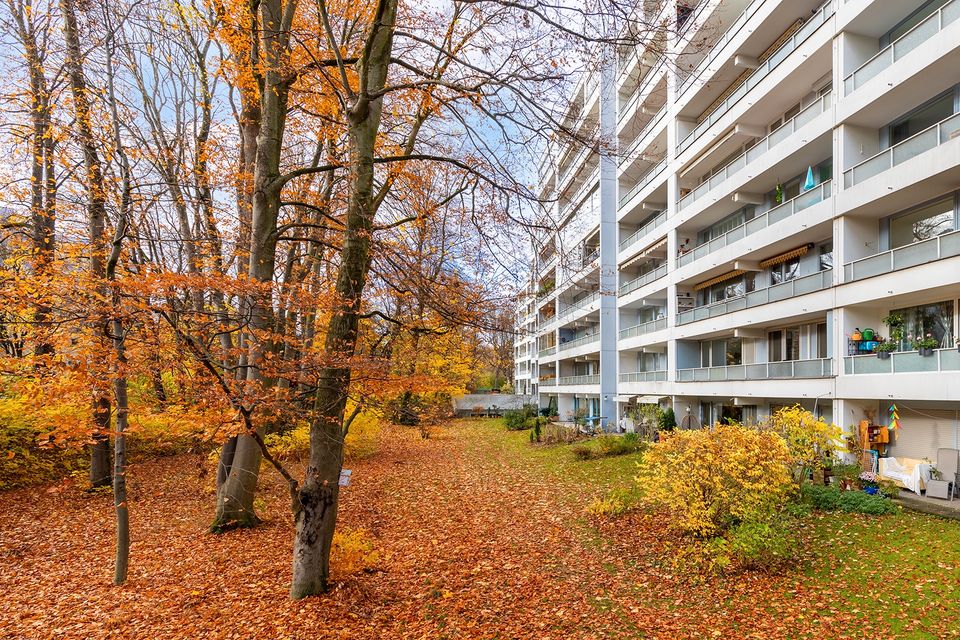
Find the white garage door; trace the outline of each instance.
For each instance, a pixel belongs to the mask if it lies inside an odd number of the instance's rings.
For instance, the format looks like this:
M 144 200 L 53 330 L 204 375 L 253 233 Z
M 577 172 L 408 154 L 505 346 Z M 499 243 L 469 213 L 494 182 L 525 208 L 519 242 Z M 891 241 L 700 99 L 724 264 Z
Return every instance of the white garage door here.
M 901 428 L 890 450 L 891 456 L 921 459 L 925 457 L 935 461 L 937 448 L 958 448 L 958 438 L 960 438 L 960 411 L 926 410 L 921 407 L 910 409 L 901 407 L 899 412 L 901 420 Z

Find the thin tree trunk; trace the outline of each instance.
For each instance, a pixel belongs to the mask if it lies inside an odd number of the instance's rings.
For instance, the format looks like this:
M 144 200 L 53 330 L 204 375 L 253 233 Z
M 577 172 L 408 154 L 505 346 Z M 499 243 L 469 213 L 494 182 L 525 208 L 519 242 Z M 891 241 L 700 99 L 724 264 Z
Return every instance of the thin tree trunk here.
M 76 18 L 75 0 L 61 0 L 60 4 L 63 15 L 63 26 L 65 45 L 65 66 L 67 70 L 73 96 L 76 129 L 83 153 L 86 183 L 88 223 L 90 250 L 89 268 L 93 279 L 105 282 L 105 266 L 103 256 L 96 248 L 102 246 L 106 227 L 105 187 L 102 168 L 91 123 L 90 110 Z M 94 487 L 110 485 L 110 460 L 109 443 L 110 421 L 110 402 L 107 396 L 101 393 L 95 398 L 93 411 L 94 429 L 92 440 L 90 480 Z M 108 292 L 101 286 L 101 294 L 106 297 Z M 105 324 L 105 317 L 98 322 L 102 328 Z
M 384 88 L 390 61 L 398 0 L 379 0 L 372 18 L 365 59 L 359 63 L 362 67 L 359 91 L 347 114 L 350 150 L 351 186 L 340 266 L 335 289 L 338 301 L 329 320 L 324 352 L 341 360 L 343 364 L 321 368 L 314 406 L 315 416 L 311 424 L 310 458 L 296 507 L 291 597 L 297 599 L 324 592 L 328 588 L 330 554 L 337 517 L 340 475 L 345 434 L 344 414 L 351 377 L 348 359 L 355 354 L 363 291 L 370 265 L 370 249 L 375 211 L 373 192 L 375 145 L 381 119 L 382 99 L 370 100 L 369 95 Z

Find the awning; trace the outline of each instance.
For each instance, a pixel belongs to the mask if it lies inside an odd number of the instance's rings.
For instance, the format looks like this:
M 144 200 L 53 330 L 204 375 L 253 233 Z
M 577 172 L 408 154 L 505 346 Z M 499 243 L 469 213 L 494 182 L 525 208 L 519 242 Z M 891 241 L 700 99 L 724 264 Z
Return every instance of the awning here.
M 637 404 L 658 404 L 661 398 L 666 396 L 652 395 L 645 395 L 637 398 Z
M 652 244 L 643 250 L 637 255 L 620 265 L 621 270 L 637 262 L 650 256 L 654 252 L 663 247 L 667 244 L 667 238 L 665 237 L 660 240 Z
M 710 279 L 700 283 L 694 286 L 694 290 L 698 291 L 734 278 L 746 272 L 744 269 L 738 269 Z
M 802 257 L 814 246 L 812 242 L 808 244 L 775 256 L 761 261 L 759 264 L 760 268 L 765 268 L 783 263 L 795 258 Z
M 616 397 L 616 401 L 622 403 L 628 403 L 632 400 L 638 396 L 634 395 L 621 395 Z

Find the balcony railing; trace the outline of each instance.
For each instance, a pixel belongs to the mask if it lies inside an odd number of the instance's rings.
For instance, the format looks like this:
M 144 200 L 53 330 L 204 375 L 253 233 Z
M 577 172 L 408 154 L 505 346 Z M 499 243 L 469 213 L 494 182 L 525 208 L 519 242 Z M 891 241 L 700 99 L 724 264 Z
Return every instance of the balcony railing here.
M 650 183 L 665 170 L 667 163 L 665 157 L 645 173 L 630 190 L 619 199 L 619 207 L 623 207 L 630 199 Z
M 633 155 L 637 151 L 640 144 L 644 139 L 646 135 L 659 126 L 665 119 L 667 110 L 666 105 L 648 121 L 630 144 L 629 151 L 621 155 L 618 165 L 623 166 Z
M 844 78 L 844 93 L 848 95 L 895 63 L 895 62 L 914 50 L 924 42 L 929 40 L 946 27 L 960 18 L 960 0 L 951 0 L 889 45 L 877 53 L 854 71 Z
M 592 385 L 600 383 L 600 374 L 593 374 L 595 375 L 563 376 L 562 376 L 557 379 L 559 385 Z
M 586 307 L 599 300 L 599 292 L 594 292 L 594 293 L 581 300 L 574 303 L 558 314 L 561 322 L 565 322 L 582 312 Z
M 581 337 L 566 342 L 562 342 L 559 346 L 559 351 L 565 351 L 596 342 L 599 342 L 600 338 L 599 332 Z
M 684 369 L 677 369 L 677 382 L 729 381 L 804 378 L 820 378 L 832 376 L 832 359 L 828 358 L 818 359 L 786 361 Z
M 831 189 L 832 183 L 828 180 L 813 189 L 803 193 L 761 214 L 741 225 L 679 256 L 677 260 L 678 267 L 689 264 L 711 253 L 772 225 L 827 199 L 831 196 Z
M 619 289 L 619 295 L 623 296 L 667 275 L 667 264 L 665 263 L 655 269 L 621 285 Z
M 680 211 L 702 197 L 740 170 L 758 160 L 771 149 L 787 139 L 804 126 L 829 109 L 831 102 L 832 92 L 828 92 L 815 102 L 807 107 L 782 126 L 764 138 L 719 170 L 706 181 L 699 185 L 689 193 L 679 200 L 678 207 Z
M 666 209 L 655 216 L 654 218 L 645 224 L 627 238 L 619 243 L 619 250 L 622 251 L 631 246 L 656 228 L 665 223 L 668 217 Z
M 635 104 L 648 90 L 652 88 L 652 84 L 659 78 L 660 73 L 666 68 L 665 63 L 661 61 L 647 73 L 642 82 L 633 93 L 624 106 L 620 109 L 618 117 L 618 123 L 622 122 L 626 116 L 634 108 Z
M 649 371 L 627 372 L 619 374 L 619 382 L 643 382 L 666 381 L 667 377 L 667 373 L 664 369 L 657 371 Z
M 677 319 L 678 325 L 715 317 L 729 313 L 822 290 L 832 286 L 832 270 L 826 270 L 817 273 L 796 278 L 787 282 L 751 292 L 745 295 L 698 307 L 678 314 Z
M 865 355 L 844 357 L 844 375 L 851 375 L 956 371 L 960 371 L 960 352 L 956 349 L 936 349 L 933 356 L 924 357 L 915 351 L 891 353 L 891 359 L 881 359 L 874 355 Z
M 819 29 L 834 13 L 834 1 L 827 3 L 784 43 L 701 122 L 679 142 L 676 153 L 680 154 L 699 138 L 718 121 L 742 98 L 762 81 L 794 51 Z
M 849 188 L 859 183 L 936 147 L 960 135 L 960 113 L 956 113 L 940 122 L 890 147 L 852 167 L 844 172 L 844 187 Z
M 667 318 L 659 318 L 657 319 L 642 323 L 620 330 L 619 335 L 619 339 L 624 339 L 642 335 L 667 328 Z
M 736 36 L 761 4 L 764 0 L 752 0 L 745 8 L 715 44 L 708 48 L 710 53 L 682 81 L 677 94 L 682 97 L 686 91 L 697 78 L 702 76 L 706 69 L 716 58 L 731 39 Z
M 557 350 L 557 346 L 552 346 L 539 350 L 538 354 L 541 358 L 549 356 L 555 354 Z
M 549 378 L 540 378 L 538 383 L 540 387 L 549 386 L 556 386 L 557 382 L 556 378 L 553 377 Z
M 903 246 L 895 249 L 857 260 L 844 265 L 844 282 L 851 282 L 943 259 L 960 255 L 960 231 L 954 231 L 937 237 Z

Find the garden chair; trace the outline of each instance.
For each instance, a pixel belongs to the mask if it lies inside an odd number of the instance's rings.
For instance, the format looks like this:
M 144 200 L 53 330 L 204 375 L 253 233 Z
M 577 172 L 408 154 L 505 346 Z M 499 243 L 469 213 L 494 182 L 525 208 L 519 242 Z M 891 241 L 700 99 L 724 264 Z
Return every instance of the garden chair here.
M 936 468 L 939 473 L 940 479 L 931 479 L 927 482 L 926 493 L 927 497 L 933 497 L 952 500 L 957 488 L 958 462 L 960 464 L 960 453 L 957 449 L 941 448 L 937 450 Z

